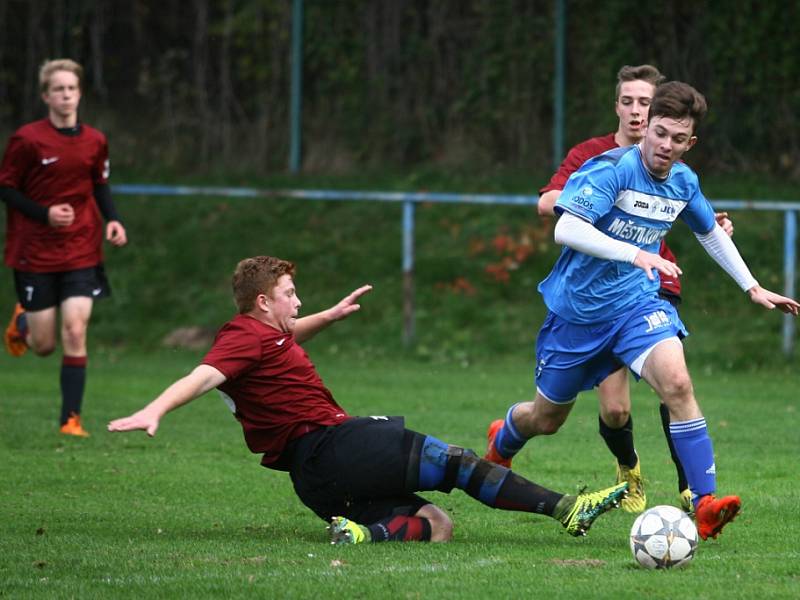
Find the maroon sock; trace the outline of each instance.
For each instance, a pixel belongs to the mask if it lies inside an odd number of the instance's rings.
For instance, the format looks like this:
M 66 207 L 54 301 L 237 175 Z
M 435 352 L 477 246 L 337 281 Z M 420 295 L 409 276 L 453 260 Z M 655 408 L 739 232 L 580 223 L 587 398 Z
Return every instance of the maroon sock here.
M 368 526 L 373 542 L 400 541 L 430 541 L 431 537 L 431 526 L 429 520 L 421 517 L 396 515 L 383 520 Z

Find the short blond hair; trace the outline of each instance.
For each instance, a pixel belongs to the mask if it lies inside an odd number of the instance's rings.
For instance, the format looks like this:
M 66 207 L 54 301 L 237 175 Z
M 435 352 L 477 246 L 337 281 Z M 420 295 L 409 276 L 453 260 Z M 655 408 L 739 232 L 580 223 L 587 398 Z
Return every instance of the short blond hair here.
M 83 77 L 83 67 L 78 63 L 70 59 L 63 58 L 59 59 L 46 60 L 41 66 L 39 70 L 39 77 L 40 89 L 42 93 L 48 92 L 51 78 L 53 74 L 58 71 L 66 71 L 75 74 L 78 79 L 80 88 Z

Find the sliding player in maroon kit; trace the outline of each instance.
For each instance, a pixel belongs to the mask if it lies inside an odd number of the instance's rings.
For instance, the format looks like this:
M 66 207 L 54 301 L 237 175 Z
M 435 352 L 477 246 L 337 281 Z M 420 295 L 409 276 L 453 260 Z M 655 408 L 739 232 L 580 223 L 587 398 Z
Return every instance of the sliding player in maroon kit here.
M 104 234 L 102 217 L 106 218 L 105 237 L 114 246 L 124 246 L 128 240 L 115 208 L 108 183 L 109 163 L 106 138 L 101 132 L 78 121 L 78 109 L 81 97 L 82 66 L 69 59 L 45 61 L 39 72 L 42 99 L 48 108 L 48 117 L 23 126 L 11 136 L 0 169 L 0 198 L 7 204 L 7 225 L 4 260 L 13 271 L 18 302 L 5 333 L 6 349 L 14 356 L 21 356 L 29 347 L 39 356 L 50 355 L 56 348 L 57 308 L 61 318 L 60 334 L 63 350 L 60 383 L 62 396 L 61 433 L 88 437 L 80 418 L 86 376 L 87 354 L 87 331 L 94 300 L 111 295 L 104 273 L 102 247 Z
M 360 287 L 328 310 L 298 319 L 300 304 L 294 285 L 295 264 L 272 257 L 260 256 L 240 261 L 233 276 L 233 294 L 239 313 L 221 328 L 203 362 L 135 414 L 109 422 L 109 432 L 143 430 L 153 437 L 164 415 L 216 387 L 241 424 L 249 450 L 262 454 L 262 466 L 289 472 L 299 500 L 328 523 L 332 543 L 400 541 L 448 541 L 452 535 L 452 522 L 446 513 L 414 492 L 435 490 L 447 493 L 456 487 L 491 508 L 544 514 L 558 520 L 572 536 L 584 535 L 597 517 L 618 504 L 628 490 L 625 482 L 598 492 L 562 495 L 523 478 L 504 467 L 480 459 L 471 451 L 407 429 L 402 417 L 352 417 L 333 399 L 301 345 L 322 329 L 360 309 L 359 298 L 371 290 L 371 286 Z

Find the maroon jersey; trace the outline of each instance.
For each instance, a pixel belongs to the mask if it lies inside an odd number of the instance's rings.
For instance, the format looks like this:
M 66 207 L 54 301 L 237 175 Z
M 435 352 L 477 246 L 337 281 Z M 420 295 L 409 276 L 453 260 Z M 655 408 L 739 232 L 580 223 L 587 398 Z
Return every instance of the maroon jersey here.
M 614 138 L 615 134 L 612 133 L 607 135 L 588 139 L 571 148 L 557 170 L 551 178 L 547 185 L 539 190 L 540 195 L 548 191 L 555 190 L 563 190 L 567 180 L 571 174 L 578 170 L 587 160 L 614 148 L 619 147 Z
M 619 147 L 615 140 L 615 133 L 588 139 L 571 148 L 564 160 L 546 185 L 539 190 L 540 195 L 551 190 L 562 190 L 568 178 L 589 159 L 609 150 Z M 679 279 L 661 275 L 660 285 L 663 290 L 680 299 L 681 291 L 681 284 Z M 662 239 L 658 255 L 675 263 L 676 259 L 674 254 Z
M 13 134 L 9 141 L 0 169 L 0 185 L 14 188 L 33 201 L 47 207 L 55 204 L 70 203 L 75 213 L 74 223 L 67 227 L 54 227 L 31 219 L 8 206 L 5 251 L 5 264 L 17 270 L 33 272 L 51 272 L 73 270 L 96 266 L 102 262 L 103 221 L 93 194 L 94 184 L 107 184 L 109 167 L 106 137 L 98 130 L 82 124 L 79 135 L 70 136 L 60 133 L 47 118 L 23 126 Z
M 255 453 L 264 453 L 262 464 L 269 466 L 277 461 L 288 442 L 312 429 L 341 423 L 351 417 L 336 403 L 329 390 L 325 387 L 312 362 L 292 334 L 284 333 L 248 315 L 237 315 L 220 329 L 212 346 L 202 362 L 219 370 L 228 379 L 217 388 L 230 399 L 235 407 L 235 416 L 241 423 L 248 448 Z

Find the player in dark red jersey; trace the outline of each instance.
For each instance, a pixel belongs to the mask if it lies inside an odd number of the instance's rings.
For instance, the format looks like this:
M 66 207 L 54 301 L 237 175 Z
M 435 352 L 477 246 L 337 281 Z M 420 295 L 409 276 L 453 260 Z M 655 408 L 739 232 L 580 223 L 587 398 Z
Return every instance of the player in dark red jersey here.
M 616 89 L 615 110 L 619 120 L 616 132 L 586 140 L 571 148 L 563 161 L 548 183 L 539 190 L 538 213 L 543 216 L 554 216 L 553 208 L 569 177 L 589 159 L 609 150 L 639 143 L 646 131 L 649 108 L 656 86 L 664 80 L 664 76 L 653 65 L 623 66 L 619 71 Z M 646 496 L 642 480 L 640 463 L 634 447 L 632 419 L 630 415 L 631 404 L 627 368 L 621 367 L 599 384 L 598 389 L 600 410 L 599 431 L 606 444 L 617 460 L 617 480 L 629 482 L 629 494 L 622 504 L 624 511 L 639 513 L 646 508 Z M 663 402 L 660 406 L 662 426 L 678 476 L 678 486 L 682 507 L 688 512 L 692 511 L 692 496 L 669 432 L 669 412 Z M 668 277 L 661 274 L 659 294 L 675 306 L 681 302 L 681 284 L 678 277 Z M 503 420 L 496 420 L 489 427 L 486 459 L 510 466 L 510 459 L 497 452 L 493 439 L 503 425 Z M 717 213 L 717 220 L 730 236 L 733 231 L 733 226 L 726 213 Z M 663 240 L 658 253 L 673 264 L 677 259 Z
M 88 437 L 80 419 L 87 365 L 87 331 L 94 300 L 110 295 L 110 291 L 103 269 L 103 216 L 106 220 L 105 237 L 114 246 L 124 246 L 127 241 L 126 232 L 115 209 L 108 184 L 109 162 L 106 138 L 101 132 L 78 121 L 78 109 L 81 97 L 82 66 L 69 59 L 45 61 L 39 73 L 42 98 L 48 109 L 48 117 L 23 126 L 11 136 L 0 169 L 0 197 L 7 205 L 5 264 L 12 268 L 18 301 L 5 335 L 5 344 L 11 355 L 20 356 L 29 348 L 41 356 L 51 354 L 56 347 L 57 309 L 60 309 L 63 355 L 60 378 L 62 396 L 61 433 Z
M 448 541 L 452 535 L 452 522 L 446 513 L 414 492 L 429 490 L 448 492 L 457 487 L 489 507 L 544 514 L 559 520 L 571 535 L 584 535 L 598 515 L 615 506 L 628 490 L 625 482 L 604 490 L 572 496 L 559 494 L 518 476 L 506 468 L 478 458 L 473 452 L 405 428 L 403 417 L 353 417 L 333 399 L 301 345 L 324 328 L 360 309 L 359 297 L 371 290 L 371 286 L 360 287 L 330 309 L 298 319 L 301 303 L 295 291 L 293 263 L 262 255 L 240 261 L 233 276 L 233 293 L 239 313 L 220 329 L 208 354 L 191 373 L 175 382 L 144 408 L 130 416 L 109 422 L 108 431 L 144 430 L 153 437 L 164 414 L 217 387 L 241 425 L 249 450 L 263 455 L 262 466 L 289 472 L 296 494 L 305 505 L 330 524 L 331 543 L 398 541 Z

